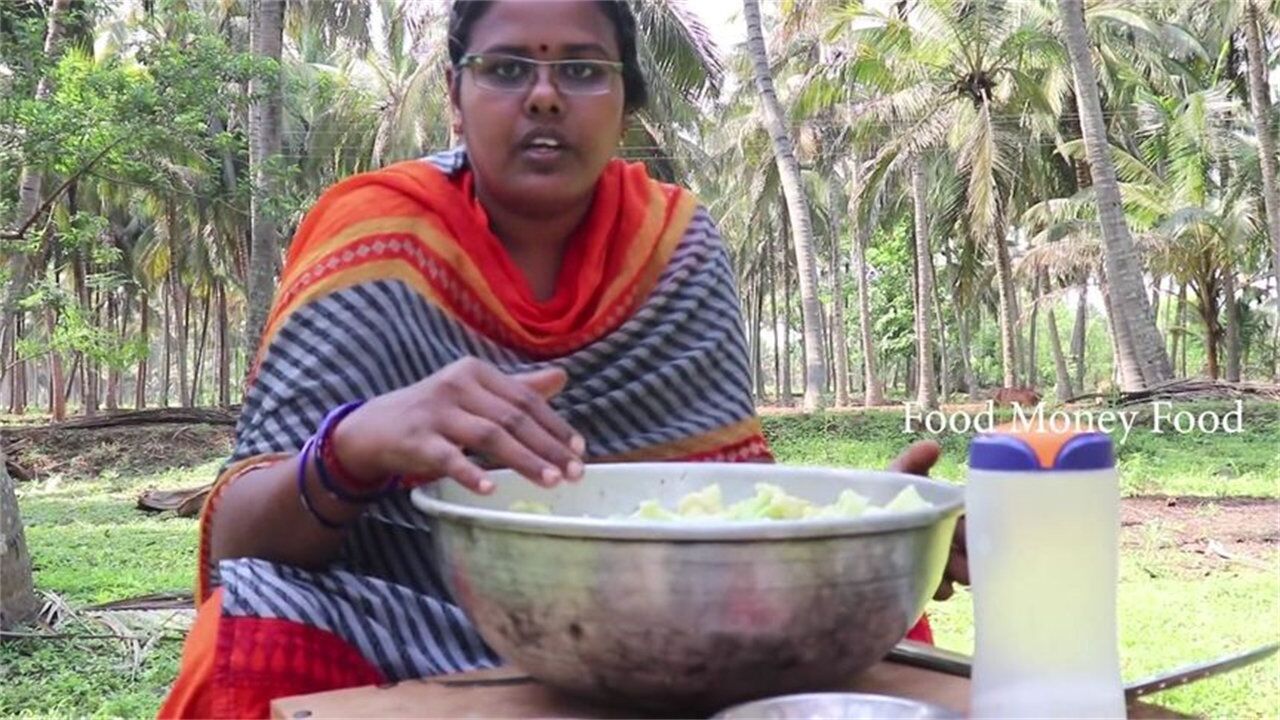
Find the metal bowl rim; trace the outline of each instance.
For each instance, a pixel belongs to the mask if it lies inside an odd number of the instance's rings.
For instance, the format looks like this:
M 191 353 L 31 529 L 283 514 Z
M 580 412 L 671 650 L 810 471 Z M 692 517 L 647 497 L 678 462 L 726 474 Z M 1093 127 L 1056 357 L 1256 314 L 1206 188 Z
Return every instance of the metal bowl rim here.
M 962 718 L 960 714 L 939 704 L 915 699 L 876 693 L 846 692 L 811 692 L 767 697 L 741 703 L 726 708 L 713 715 L 709 720 L 730 720 L 733 714 L 782 703 L 851 698 L 863 701 L 869 701 L 876 704 L 887 704 L 923 709 L 940 718 Z
M 530 534 L 590 539 L 703 542 L 787 540 L 869 535 L 924 528 L 959 514 L 963 505 L 963 488 L 917 475 L 888 471 L 787 465 L 786 470 L 833 475 L 852 473 L 872 481 L 891 480 L 935 488 L 954 497 L 930 508 L 853 518 L 741 521 L 691 520 L 676 523 L 656 520 L 549 516 L 484 508 L 449 502 L 437 497 L 434 484 L 412 490 L 411 500 L 415 507 L 438 521 Z M 723 463 L 603 463 L 588 465 L 588 471 L 620 469 L 626 472 L 671 471 L 673 466 L 690 465 L 702 470 L 712 469 L 717 465 L 731 465 L 735 471 L 767 475 L 781 466 Z M 491 479 L 528 482 L 509 469 L 490 472 Z

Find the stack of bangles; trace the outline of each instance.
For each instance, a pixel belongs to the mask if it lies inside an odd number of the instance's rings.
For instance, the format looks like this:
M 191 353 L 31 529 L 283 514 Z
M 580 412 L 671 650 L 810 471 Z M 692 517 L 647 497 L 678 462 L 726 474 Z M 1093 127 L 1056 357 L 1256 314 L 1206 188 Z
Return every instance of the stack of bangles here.
M 306 479 L 309 465 L 314 468 L 322 486 L 326 491 L 343 502 L 354 504 L 365 504 L 386 496 L 400 486 L 401 476 L 392 476 L 378 488 L 356 479 L 344 468 L 334 449 L 333 434 L 340 421 L 362 405 L 363 400 L 340 405 L 328 414 L 317 431 L 303 446 L 297 470 L 297 484 L 300 500 L 303 506 L 318 523 L 331 530 L 343 530 L 347 525 L 329 519 L 317 510 L 309 497 Z

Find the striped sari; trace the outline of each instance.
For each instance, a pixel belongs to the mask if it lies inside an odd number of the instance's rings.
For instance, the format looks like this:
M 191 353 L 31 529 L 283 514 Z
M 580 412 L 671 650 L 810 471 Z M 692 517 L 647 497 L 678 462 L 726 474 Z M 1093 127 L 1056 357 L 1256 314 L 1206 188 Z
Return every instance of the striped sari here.
M 249 557 L 209 563 L 207 531 L 222 491 L 250 470 L 295 455 L 331 407 L 353 400 L 373 397 L 418 381 L 461 357 L 476 356 L 510 373 L 556 364 L 568 371 L 569 385 L 551 404 L 587 441 L 588 461 L 684 460 L 771 461 L 754 408 L 739 305 L 729 258 L 711 219 L 688 191 L 651 180 L 642 165 L 613 160 L 597 183 L 592 209 L 569 243 L 553 298 L 539 302 L 489 227 L 474 194 L 465 152 L 455 151 L 349 178 L 328 190 L 302 223 L 290 249 L 245 399 L 233 456 L 213 489 L 202 517 L 199 593 L 201 609 L 184 651 L 180 674 L 161 716 L 264 716 L 273 697 L 495 666 L 499 661 L 454 602 L 431 554 L 427 523 L 402 491 L 372 506 L 350 532 L 338 559 L 324 571 L 309 571 Z

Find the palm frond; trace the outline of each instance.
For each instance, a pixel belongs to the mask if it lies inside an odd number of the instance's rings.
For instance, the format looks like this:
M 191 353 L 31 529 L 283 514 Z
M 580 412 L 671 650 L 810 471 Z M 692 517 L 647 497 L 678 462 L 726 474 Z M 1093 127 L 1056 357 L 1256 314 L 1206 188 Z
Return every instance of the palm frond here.
M 684 0 L 632 0 L 631 4 L 637 20 L 638 28 L 644 40 L 641 47 L 642 61 L 648 78 L 660 77 L 688 101 L 695 101 L 715 93 L 719 86 L 723 72 L 720 52 L 704 23 Z

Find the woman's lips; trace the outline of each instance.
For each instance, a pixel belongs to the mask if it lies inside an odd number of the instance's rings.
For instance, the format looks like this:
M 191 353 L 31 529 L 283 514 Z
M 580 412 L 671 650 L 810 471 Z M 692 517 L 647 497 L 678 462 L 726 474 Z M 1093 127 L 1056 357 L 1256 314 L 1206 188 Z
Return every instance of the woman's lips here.
M 567 155 L 570 149 L 562 132 L 557 128 L 549 126 L 542 126 L 533 129 L 523 135 L 520 142 L 520 155 L 525 161 L 541 167 L 552 167 L 562 161 Z
M 538 170 L 553 170 L 559 168 L 567 160 L 570 150 L 563 145 L 545 145 L 533 144 L 524 146 L 519 153 L 522 160 L 527 164 Z

